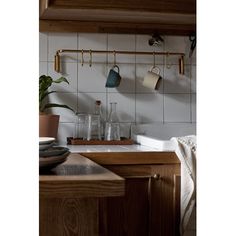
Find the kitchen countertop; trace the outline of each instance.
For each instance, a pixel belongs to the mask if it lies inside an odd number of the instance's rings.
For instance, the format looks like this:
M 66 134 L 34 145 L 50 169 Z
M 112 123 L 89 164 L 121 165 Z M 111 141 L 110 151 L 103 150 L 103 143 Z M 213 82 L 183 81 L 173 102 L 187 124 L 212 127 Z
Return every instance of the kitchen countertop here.
M 71 153 L 84 153 L 103 152 L 156 152 L 161 151 L 160 149 L 146 146 L 137 144 L 132 144 L 134 145 L 64 145 L 68 148 L 69 148 Z
M 120 152 L 165 152 L 170 151 L 168 152 L 173 152 L 175 151 L 175 147 L 172 141 L 170 140 L 162 140 L 151 137 L 144 135 L 135 135 L 134 134 L 133 139 L 135 142 L 135 144 L 129 145 L 65 145 L 61 145 L 70 149 L 71 153 L 91 153 Z
M 46 198 L 55 197 L 59 197 L 68 198 L 77 196 L 78 197 L 101 197 L 120 196 L 124 195 L 124 187 L 125 183 L 124 179 L 94 162 L 89 159 L 78 154 L 69 154 L 67 161 L 55 168 L 50 171 L 42 172 L 40 174 L 39 179 L 40 197 L 48 197 Z

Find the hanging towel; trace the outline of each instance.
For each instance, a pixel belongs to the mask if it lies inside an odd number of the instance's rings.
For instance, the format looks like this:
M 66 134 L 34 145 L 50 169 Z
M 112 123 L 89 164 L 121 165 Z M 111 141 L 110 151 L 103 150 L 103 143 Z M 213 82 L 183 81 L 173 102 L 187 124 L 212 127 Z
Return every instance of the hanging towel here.
M 177 155 L 181 162 L 181 217 L 180 232 L 182 236 L 192 235 L 196 235 L 196 136 L 191 134 L 190 136 L 178 137 L 174 137 L 170 139 L 175 142 L 176 146 L 175 151 Z

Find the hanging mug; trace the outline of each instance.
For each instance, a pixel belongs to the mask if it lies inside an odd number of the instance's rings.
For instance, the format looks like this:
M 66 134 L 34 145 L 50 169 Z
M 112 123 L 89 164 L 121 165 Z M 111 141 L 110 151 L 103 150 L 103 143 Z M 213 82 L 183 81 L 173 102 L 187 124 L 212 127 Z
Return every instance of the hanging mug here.
M 119 73 L 119 67 L 116 65 L 115 65 L 111 68 L 113 69 L 110 69 L 107 79 L 105 87 L 111 88 L 118 87 L 120 83 L 121 79 L 121 77 Z M 117 71 L 115 70 L 116 68 L 117 70 Z
M 146 88 L 157 90 L 158 88 L 158 83 L 161 79 L 162 77 L 160 75 L 160 68 L 155 66 L 153 66 L 147 73 L 144 78 L 143 82 L 143 86 L 148 87 Z

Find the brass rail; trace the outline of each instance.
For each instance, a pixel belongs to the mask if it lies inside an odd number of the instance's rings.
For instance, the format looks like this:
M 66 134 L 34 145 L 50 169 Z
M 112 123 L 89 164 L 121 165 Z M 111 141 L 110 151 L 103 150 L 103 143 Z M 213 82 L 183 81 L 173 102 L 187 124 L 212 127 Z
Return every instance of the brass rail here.
M 92 49 L 87 50 L 81 49 L 82 50 L 68 49 L 60 49 L 56 51 L 56 53 L 54 63 L 54 69 L 56 72 L 60 72 L 61 71 L 60 60 L 60 54 L 63 53 L 81 53 L 82 57 L 82 64 L 83 62 L 83 54 L 85 53 L 89 53 L 90 55 L 90 67 L 92 64 L 92 54 L 113 54 L 114 56 L 114 62 L 116 54 L 143 55 L 150 55 L 154 56 L 154 62 L 155 60 L 155 56 L 157 55 L 176 56 L 180 56 L 179 61 L 179 72 L 180 74 L 184 74 L 184 58 L 185 54 L 184 53 L 174 52 L 159 52 L 155 51 L 151 52 L 143 51 L 126 51 L 106 50 L 90 50 Z

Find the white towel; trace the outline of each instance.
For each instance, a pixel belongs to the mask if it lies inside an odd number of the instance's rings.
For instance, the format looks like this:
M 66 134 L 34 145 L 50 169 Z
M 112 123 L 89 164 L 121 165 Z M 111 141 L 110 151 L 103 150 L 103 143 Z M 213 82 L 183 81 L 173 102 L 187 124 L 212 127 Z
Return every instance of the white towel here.
M 196 235 L 196 136 L 194 135 L 190 135 L 192 136 L 176 137 L 170 138 L 175 142 L 176 146 L 175 151 L 177 155 L 181 162 L 181 223 L 180 227 L 181 235 L 185 236 L 190 235 Z

